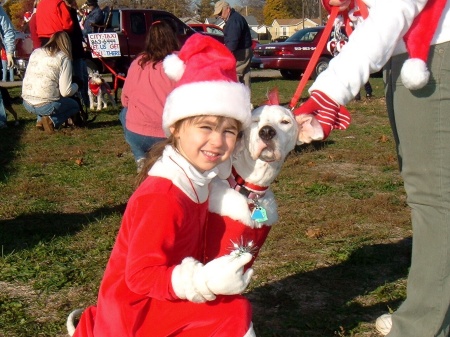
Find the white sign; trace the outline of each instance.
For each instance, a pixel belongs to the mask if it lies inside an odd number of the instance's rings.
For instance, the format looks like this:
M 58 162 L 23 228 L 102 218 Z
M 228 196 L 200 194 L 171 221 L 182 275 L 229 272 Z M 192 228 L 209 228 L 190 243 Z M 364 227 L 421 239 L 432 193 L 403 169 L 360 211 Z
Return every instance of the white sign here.
M 88 33 L 89 44 L 92 50 L 92 57 L 97 58 L 100 56 L 105 58 L 108 57 L 114 57 L 121 56 L 120 49 L 119 41 L 117 33 Z

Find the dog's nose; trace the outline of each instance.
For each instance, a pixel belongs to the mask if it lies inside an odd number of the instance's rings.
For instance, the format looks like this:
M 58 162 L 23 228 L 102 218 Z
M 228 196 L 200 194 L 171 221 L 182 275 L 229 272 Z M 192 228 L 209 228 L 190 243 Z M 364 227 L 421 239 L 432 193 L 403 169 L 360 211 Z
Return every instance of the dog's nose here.
M 273 127 L 269 126 L 263 126 L 259 131 L 259 137 L 262 139 L 267 141 L 270 140 L 276 136 L 276 131 Z

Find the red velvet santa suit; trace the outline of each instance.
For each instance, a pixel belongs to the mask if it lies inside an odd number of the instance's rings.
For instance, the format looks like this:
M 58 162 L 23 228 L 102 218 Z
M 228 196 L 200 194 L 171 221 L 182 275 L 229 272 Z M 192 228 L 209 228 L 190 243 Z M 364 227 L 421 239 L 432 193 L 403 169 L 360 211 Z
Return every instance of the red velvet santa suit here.
M 206 262 L 213 260 L 215 258 L 228 254 L 237 248 L 252 253 L 253 258 L 245 267 L 250 268 L 255 260 L 271 229 L 271 226 L 278 220 L 277 205 L 272 191 L 268 189 L 260 194 L 257 198 L 257 203 L 264 208 L 267 214 L 267 220 L 259 222 L 252 219 L 252 211 L 255 206 L 251 196 L 256 194 L 251 192 L 250 198 L 248 198 L 236 190 L 231 187 L 229 181 L 216 178 L 211 182 L 211 189 L 208 221 L 208 225 L 206 229 L 206 241 L 205 254 Z
M 152 168 L 147 179 L 143 182 L 131 197 L 124 215 L 121 227 L 100 287 L 97 306 L 92 306 L 85 310 L 75 332 L 76 337 L 103 337 L 121 336 L 146 337 L 171 336 L 200 337 L 204 336 L 243 337 L 247 332 L 251 324 L 251 306 L 247 299 L 239 295 L 219 296 L 214 300 L 204 303 L 194 303 L 187 300 L 180 300 L 175 293 L 171 280 L 172 272 L 187 256 L 204 262 L 205 232 L 208 204 L 208 183 L 216 174 L 215 170 L 202 175 L 194 170 L 182 156 L 168 145 L 162 158 Z

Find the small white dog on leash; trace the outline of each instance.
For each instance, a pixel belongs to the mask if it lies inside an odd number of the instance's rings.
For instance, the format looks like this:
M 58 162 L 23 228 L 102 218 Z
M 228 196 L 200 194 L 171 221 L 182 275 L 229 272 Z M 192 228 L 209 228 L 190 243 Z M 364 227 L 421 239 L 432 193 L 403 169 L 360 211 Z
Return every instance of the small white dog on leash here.
M 114 108 L 116 103 L 111 93 L 111 89 L 107 82 L 102 78 L 101 73 L 100 75 L 97 71 L 90 74 L 88 84 L 89 88 L 88 92 L 90 104 L 90 109 L 94 110 L 96 103 L 97 105 L 97 111 L 99 111 L 103 108 L 107 108 L 107 101 L 109 100 Z M 106 95 L 106 100 L 104 99 Z

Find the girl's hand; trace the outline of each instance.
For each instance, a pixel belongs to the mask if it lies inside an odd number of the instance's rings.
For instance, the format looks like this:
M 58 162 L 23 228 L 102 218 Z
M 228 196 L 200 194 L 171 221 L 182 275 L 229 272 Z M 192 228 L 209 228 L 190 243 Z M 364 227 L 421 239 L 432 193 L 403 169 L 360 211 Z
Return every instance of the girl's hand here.
M 172 283 L 172 287 L 177 297 L 181 299 L 186 299 L 192 302 L 201 303 L 214 300 L 217 295 L 233 295 L 242 293 L 247 287 L 253 274 L 253 269 L 249 268 L 244 274 L 244 266 L 254 257 L 249 253 L 244 253 L 239 255 L 226 255 L 215 259 L 204 265 L 191 257 L 185 258 L 180 265 L 177 265 L 173 270 L 171 278 Z

